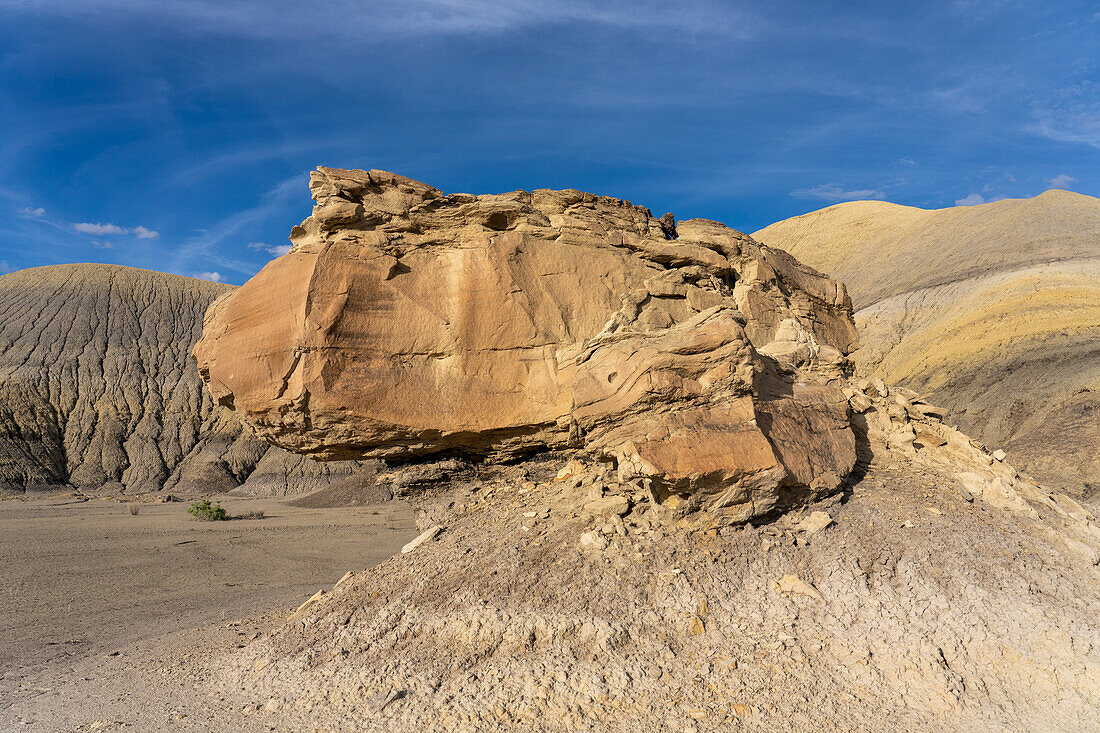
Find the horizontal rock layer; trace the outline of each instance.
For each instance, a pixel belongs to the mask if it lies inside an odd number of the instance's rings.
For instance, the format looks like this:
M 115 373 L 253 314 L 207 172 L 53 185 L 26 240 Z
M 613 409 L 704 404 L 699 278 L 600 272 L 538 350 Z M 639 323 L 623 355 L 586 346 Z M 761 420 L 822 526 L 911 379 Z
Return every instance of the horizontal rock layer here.
M 751 517 L 773 507 L 783 485 L 835 489 L 856 460 L 845 400 L 837 386 L 857 339 L 844 286 L 718 222 L 661 217 L 623 200 L 566 190 L 519 191 L 498 195 L 445 194 L 428 185 L 386 172 L 321 168 L 310 176 L 315 212 L 291 233 L 292 250 L 210 307 L 195 354 L 202 376 L 219 403 L 233 407 L 262 437 L 288 450 L 326 458 L 403 457 L 457 451 L 497 459 L 550 448 L 574 448 L 617 463 L 621 477 L 656 478 L 667 490 L 684 491 Z

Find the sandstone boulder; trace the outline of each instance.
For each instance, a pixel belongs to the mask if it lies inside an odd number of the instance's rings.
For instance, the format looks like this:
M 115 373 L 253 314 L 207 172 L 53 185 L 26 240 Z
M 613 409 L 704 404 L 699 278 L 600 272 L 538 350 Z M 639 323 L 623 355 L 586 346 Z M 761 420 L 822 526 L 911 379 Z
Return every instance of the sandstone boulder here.
M 689 494 L 746 519 L 776 507 L 784 486 L 832 492 L 855 463 L 855 444 L 842 385 L 857 338 L 844 286 L 718 222 L 657 217 L 627 201 L 568 190 L 517 191 L 499 195 L 446 194 L 428 185 L 387 172 L 320 168 L 310 176 L 315 212 L 291 232 L 292 250 L 210 307 L 194 354 L 201 374 L 218 403 L 230 407 L 262 437 L 279 447 L 324 459 L 400 458 L 456 451 L 493 460 L 566 447 L 615 464 L 621 481 L 641 476 L 656 480 L 665 491 Z

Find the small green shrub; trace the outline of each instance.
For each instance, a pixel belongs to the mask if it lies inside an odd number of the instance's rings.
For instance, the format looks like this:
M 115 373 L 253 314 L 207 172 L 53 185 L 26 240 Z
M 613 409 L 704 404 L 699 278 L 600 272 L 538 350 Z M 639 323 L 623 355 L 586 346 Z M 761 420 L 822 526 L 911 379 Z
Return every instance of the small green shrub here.
M 212 503 L 207 499 L 195 502 L 187 509 L 187 513 L 201 519 L 211 521 L 223 521 L 229 518 L 227 511 L 221 507 L 219 502 Z

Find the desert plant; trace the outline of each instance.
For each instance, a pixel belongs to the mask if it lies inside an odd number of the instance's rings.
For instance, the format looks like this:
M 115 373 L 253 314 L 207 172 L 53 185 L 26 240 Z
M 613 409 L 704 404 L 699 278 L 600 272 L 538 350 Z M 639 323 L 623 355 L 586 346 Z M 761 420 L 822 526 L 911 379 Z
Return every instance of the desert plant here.
M 139 513 L 140 505 L 134 503 L 126 504 L 131 515 L 137 516 Z
M 238 515 L 232 518 L 245 520 L 256 519 L 264 519 L 264 510 L 253 510 L 242 514 Z
M 207 499 L 194 502 L 187 510 L 187 513 L 201 519 L 211 521 L 223 521 L 229 518 L 227 511 L 221 507 L 219 502 L 211 502 Z

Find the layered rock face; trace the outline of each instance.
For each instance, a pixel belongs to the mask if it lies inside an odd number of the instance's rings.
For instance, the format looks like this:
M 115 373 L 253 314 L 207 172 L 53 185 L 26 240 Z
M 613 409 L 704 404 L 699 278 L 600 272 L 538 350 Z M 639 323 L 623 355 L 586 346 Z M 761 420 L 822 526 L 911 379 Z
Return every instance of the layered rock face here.
M 992 447 L 1005 447 L 1014 461 L 1043 480 L 1080 496 L 1095 497 L 1100 489 L 1100 239 L 1100 199 L 1055 189 L 1032 199 L 1006 200 L 978 206 L 928 210 L 875 201 L 844 203 L 775 224 L 754 234 L 761 242 L 782 248 L 848 284 L 858 310 L 855 316 L 864 346 L 852 356 L 860 372 L 925 393 L 948 409 L 947 418 Z
M 855 443 L 841 386 L 857 338 L 844 286 L 718 222 L 655 217 L 627 201 L 568 190 L 519 191 L 498 195 L 449 194 L 393 173 L 320 168 L 310 176 L 315 212 L 291 233 L 292 250 L 210 307 L 194 355 L 213 396 L 276 446 L 322 458 L 407 457 L 455 451 L 499 460 L 551 448 L 570 448 L 616 465 L 620 482 L 639 478 L 657 492 L 677 492 L 745 519 L 774 508 L 788 487 L 817 493 L 835 490 L 855 464 Z
M 239 489 L 261 494 L 299 493 L 323 486 L 355 469 L 353 464 L 323 464 L 269 446 L 246 430 L 231 412 L 217 407 L 206 393 L 189 354 L 199 335 L 203 312 L 216 297 L 232 290 L 232 286 L 124 267 L 79 263 L 30 269 L 0 276 L 0 488 L 18 490 L 64 486 L 134 492 L 169 490 L 206 493 Z

